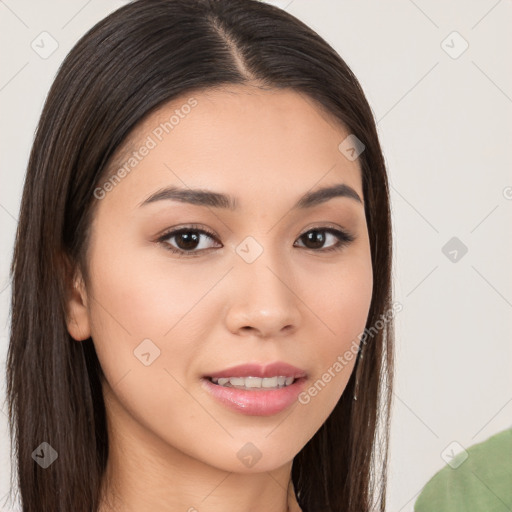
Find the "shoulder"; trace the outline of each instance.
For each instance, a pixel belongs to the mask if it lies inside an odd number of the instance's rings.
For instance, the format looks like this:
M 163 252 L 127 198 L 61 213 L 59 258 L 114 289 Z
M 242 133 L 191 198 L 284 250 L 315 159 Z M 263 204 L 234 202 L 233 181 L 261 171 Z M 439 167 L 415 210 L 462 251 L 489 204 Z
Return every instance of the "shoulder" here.
M 491 437 L 485 441 L 472 446 L 465 451 L 455 456 L 452 461 L 432 477 L 424 487 L 415 504 L 414 512 L 456 512 L 460 511 L 469 512 L 485 511 L 490 512 L 512 509 L 512 427 Z

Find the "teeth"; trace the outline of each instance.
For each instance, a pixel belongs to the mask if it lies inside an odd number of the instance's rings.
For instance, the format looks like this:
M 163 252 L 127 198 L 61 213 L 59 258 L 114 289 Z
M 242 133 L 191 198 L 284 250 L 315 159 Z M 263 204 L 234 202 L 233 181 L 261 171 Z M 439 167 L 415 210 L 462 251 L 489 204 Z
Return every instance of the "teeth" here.
M 293 383 L 295 379 L 292 377 L 276 376 L 268 378 L 251 377 L 211 378 L 213 383 L 226 387 L 233 387 L 243 389 L 278 389 L 289 385 Z

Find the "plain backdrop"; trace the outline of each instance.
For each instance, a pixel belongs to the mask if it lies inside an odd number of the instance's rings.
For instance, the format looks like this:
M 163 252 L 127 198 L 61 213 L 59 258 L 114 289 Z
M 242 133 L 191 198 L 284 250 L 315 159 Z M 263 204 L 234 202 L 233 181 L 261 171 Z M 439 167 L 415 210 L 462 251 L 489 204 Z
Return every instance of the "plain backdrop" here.
M 388 511 L 410 511 L 423 485 L 447 462 L 449 456 L 512 425 L 512 269 L 512 150 L 512 69 L 509 62 L 512 38 L 512 4 L 510 0 L 449 1 L 404 0 L 388 1 L 287 0 L 274 2 L 312 27 L 338 51 L 360 80 L 375 117 L 388 168 L 391 187 L 394 239 L 394 294 L 403 307 L 396 317 L 396 375 L 392 422 Z M 0 359 L 2 374 L 0 393 L 0 511 L 10 484 L 9 442 L 5 400 L 5 361 L 9 333 L 10 295 L 9 270 L 26 164 L 43 102 L 57 70 L 68 51 L 91 26 L 124 3 L 119 0 L 0 0 L 0 163 Z M 45 51 L 54 53 L 41 55 L 41 38 L 46 38 Z

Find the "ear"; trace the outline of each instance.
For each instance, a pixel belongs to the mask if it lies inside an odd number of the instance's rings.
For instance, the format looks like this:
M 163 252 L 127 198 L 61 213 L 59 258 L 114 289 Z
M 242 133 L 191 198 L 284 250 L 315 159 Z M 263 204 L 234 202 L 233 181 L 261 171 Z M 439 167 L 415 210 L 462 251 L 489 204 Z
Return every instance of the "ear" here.
M 77 270 L 68 284 L 67 307 L 67 316 L 66 321 L 69 334 L 77 341 L 82 341 L 90 337 L 91 333 L 90 328 L 88 305 L 88 299 L 83 278 L 79 270 Z

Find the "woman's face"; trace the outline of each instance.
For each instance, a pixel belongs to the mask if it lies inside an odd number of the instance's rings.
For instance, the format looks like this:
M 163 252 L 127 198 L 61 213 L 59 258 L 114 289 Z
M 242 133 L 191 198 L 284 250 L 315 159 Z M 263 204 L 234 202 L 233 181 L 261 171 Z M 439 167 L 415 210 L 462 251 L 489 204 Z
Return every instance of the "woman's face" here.
M 118 155 L 115 171 L 117 177 L 96 189 L 97 207 L 92 227 L 88 258 L 91 279 L 80 300 L 71 300 L 68 328 L 74 339 L 92 337 L 105 377 L 104 388 L 108 418 L 115 434 L 162 462 L 183 464 L 189 460 L 237 473 L 268 471 L 288 463 L 324 423 L 342 394 L 354 365 L 359 334 L 364 330 L 372 294 L 372 271 L 359 162 L 338 147 L 350 134 L 327 117 L 310 99 L 289 90 L 261 90 L 240 85 L 184 96 L 149 116 Z M 342 185 L 353 193 L 303 200 L 322 188 Z M 297 378 L 289 387 L 264 391 L 279 384 L 278 376 Z M 223 387 L 207 379 L 225 370 Z M 228 195 L 235 204 L 230 208 L 216 194 Z M 214 200 L 193 191 L 216 193 Z M 239 371 L 230 369 L 240 365 L 256 365 Z M 244 380 L 242 375 L 268 378 Z M 239 384 L 259 388 L 238 389 Z M 169 232 L 186 228 L 180 235 Z

